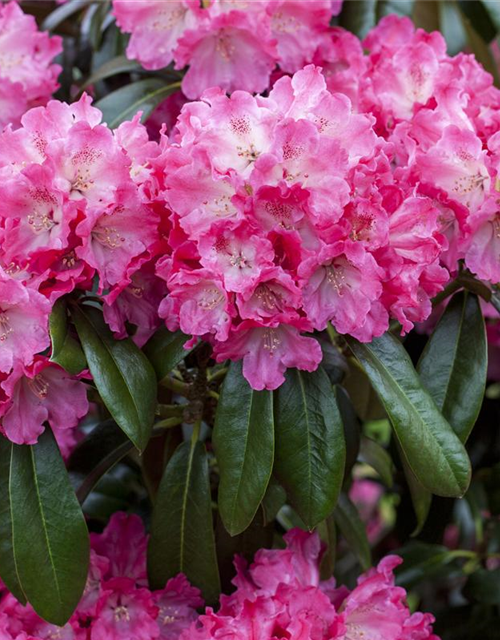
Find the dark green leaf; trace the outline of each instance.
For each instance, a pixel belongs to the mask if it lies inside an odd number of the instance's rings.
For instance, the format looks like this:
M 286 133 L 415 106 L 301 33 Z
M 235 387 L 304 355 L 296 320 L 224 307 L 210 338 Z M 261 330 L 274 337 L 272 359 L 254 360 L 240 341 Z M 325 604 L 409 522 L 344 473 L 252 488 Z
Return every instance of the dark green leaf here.
M 11 490 L 10 484 L 11 460 L 14 445 L 4 437 L 0 435 L 0 575 L 9 590 L 23 605 L 27 602 L 20 581 L 13 546 L 12 511 Z
M 393 484 L 393 462 L 387 450 L 374 440 L 364 436 L 361 438 L 360 451 L 360 460 L 371 466 L 379 475 L 381 480 L 385 485 L 386 487 L 391 488 Z
M 496 86 L 499 86 L 499 75 L 497 66 L 488 43 L 481 34 L 478 33 L 471 21 L 471 19 L 462 12 L 460 14 L 464 30 L 466 34 L 468 46 L 477 59 L 488 72 L 492 74 Z
M 377 4 L 377 21 L 386 16 L 393 14 L 411 17 L 415 1 L 413 0 L 380 0 Z
M 115 128 L 127 120 L 131 119 L 138 111 L 142 111 L 141 121 L 145 121 L 153 112 L 160 103 L 172 93 L 180 89 L 180 81 L 166 85 L 161 79 L 150 78 L 135 82 L 115 90 L 97 102 L 95 106 L 103 112 L 103 121 L 107 123 L 110 128 Z
M 94 0 L 70 0 L 70 1 L 58 7 L 53 11 L 49 15 L 44 21 L 41 28 L 46 31 L 53 31 L 62 23 L 73 15 L 94 2 Z
M 412 537 L 418 535 L 421 531 L 428 517 L 432 501 L 432 493 L 422 486 L 410 467 L 404 455 L 400 449 L 400 456 L 404 472 L 410 491 L 413 506 L 417 523 L 415 528 L 412 533 Z M 399 443 L 397 448 L 401 449 Z
M 295 370 L 288 370 L 285 383 L 277 390 L 276 413 L 276 457 L 274 471 L 278 479 L 287 491 L 290 501 L 308 527 L 312 528 L 327 517 L 335 506 L 343 479 L 345 460 L 345 445 L 342 421 L 332 386 L 326 373 L 321 368 L 313 373 L 306 373 Z
M 423 384 L 462 442 L 466 441 L 477 418 L 482 404 L 485 388 L 488 362 L 486 337 L 484 320 L 477 297 L 462 291 L 453 297 L 436 327 L 423 352 L 417 367 Z
M 159 381 L 163 380 L 179 363 L 184 358 L 190 353 L 191 349 L 185 349 L 184 344 L 189 340 L 189 336 L 185 335 L 180 331 L 174 332 L 170 332 L 166 327 L 162 327 L 152 336 L 143 349 L 154 368 Z
M 61 298 L 55 304 L 49 319 L 49 330 L 51 338 L 52 350 L 50 360 L 58 364 L 71 374 L 76 375 L 85 369 L 87 365 L 85 357 L 80 344 L 70 334 L 68 328 L 68 319 L 65 299 Z
M 321 560 L 320 572 L 322 580 L 328 580 L 333 576 L 334 572 L 336 555 L 337 535 L 335 521 L 333 514 L 318 526 L 318 531 L 322 539 L 326 544 L 326 548 L 323 556 Z
M 476 32 L 486 43 L 490 43 L 495 38 L 497 31 L 490 14 L 485 5 L 486 3 L 479 0 L 458 0 L 458 5 L 461 11 L 470 22 Z
M 375 26 L 376 20 L 376 10 L 377 0 L 359 0 L 355 2 L 344 2 L 342 10 L 339 19 L 340 25 L 346 29 L 356 34 L 361 39 L 365 37 L 369 30 Z
M 463 590 L 464 594 L 468 599 L 477 601 L 485 604 L 496 605 L 500 605 L 500 568 L 490 570 L 480 569 L 471 574 Z
M 231 364 L 223 384 L 217 408 L 213 437 L 213 443 L 219 467 L 220 479 L 218 498 L 220 516 L 227 530 L 232 535 L 237 535 L 246 529 L 252 521 L 265 494 L 272 473 L 274 458 L 274 437 L 273 394 L 269 391 L 254 391 L 243 376 L 241 362 Z
M 397 584 L 407 589 L 411 589 L 420 582 L 424 580 L 428 581 L 433 578 L 447 573 L 449 570 L 449 564 L 457 557 L 454 553 L 443 546 L 414 541 L 397 551 L 398 555 L 402 556 L 403 562 L 396 571 L 396 580 Z
M 344 477 L 348 477 L 358 457 L 361 433 L 361 427 L 354 408 L 345 389 L 338 384 L 335 388 L 335 393 L 344 429 L 344 435 L 346 447 L 346 460 L 345 464 Z
M 73 311 L 73 318 L 95 383 L 105 405 L 116 422 L 141 452 L 147 444 L 153 424 L 155 411 L 157 382 L 154 371 L 148 360 L 130 339 L 117 341 L 104 322 L 100 313 L 95 309 L 87 308 L 85 312 L 76 306 Z
M 211 502 L 207 457 L 204 445 L 199 442 L 186 442 L 181 444 L 167 465 L 157 496 L 152 518 L 151 535 L 148 551 L 148 571 L 150 584 L 153 589 L 160 589 L 164 587 L 167 580 L 182 571 L 193 584 L 200 588 L 208 603 L 216 602 L 220 592 L 220 588 L 213 529 Z
M 73 451 L 68 462 L 68 470 L 80 504 L 84 501 L 103 475 L 125 456 L 133 450 L 133 444 L 113 420 L 108 420 L 95 427 L 92 431 Z
M 349 546 L 356 556 L 363 570 L 367 570 L 371 565 L 371 553 L 365 527 L 354 504 L 350 500 L 346 494 L 342 493 L 339 498 L 338 502 L 333 515 L 335 521 L 339 529 Z
M 65 624 L 78 604 L 87 580 L 89 557 L 89 543 L 87 527 L 79 504 L 69 481 L 65 466 L 52 433 L 48 429 L 39 439 L 38 444 L 33 446 L 12 445 L 12 454 L 10 488 L 13 530 L 13 545 L 21 586 L 28 600 L 39 615 L 48 621 L 61 626 Z
M 106 62 L 93 72 L 81 87 L 82 90 L 89 86 L 118 74 L 131 72 L 142 69 L 141 65 L 136 61 L 130 60 L 124 55 L 120 55 Z
M 401 343 L 391 334 L 387 333 L 368 344 L 363 344 L 350 337 L 347 338 L 350 347 L 364 368 L 373 386 L 377 392 L 391 420 L 395 433 L 410 467 L 423 486 L 433 493 L 447 497 L 458 497 L 464 494 L 470 482 L 470 462 L 466 451 L 448 423 L 438 410 L 433 400 L 423 387 L 408 355 Z
M 483 4 L 491 20 L 494 25 L 497 32 L 500 32 L 500 3 L 496 0 L 482 0 L 482 4 Z
M 266 493 L 262 502 L 262 507 L 264 523 L 266 525 L 272 522 L 276 517 L 279 511 L 286 501 L 286 492 L 280 484 L 272 476 L 268 485 Z

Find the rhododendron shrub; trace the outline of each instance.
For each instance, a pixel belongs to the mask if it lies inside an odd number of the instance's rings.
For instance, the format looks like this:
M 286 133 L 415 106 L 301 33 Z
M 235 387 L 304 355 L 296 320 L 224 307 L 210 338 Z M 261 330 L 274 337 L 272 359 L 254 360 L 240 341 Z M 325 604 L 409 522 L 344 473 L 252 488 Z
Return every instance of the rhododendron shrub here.
M 459 602 L 487 640 L 491 618 L 483 612 L 498 605 L 498 475 L 498 365 L 500 290 L 499 91 L 489 54 L 451 53 L 442 34 L 421 29 L 422 17 L 390 14 L 391 3 L 378 3 L 358 34 L 352 19 L 359 7 L 333 0 L 200 0 L 69 2 L 4 5 L 0 14 L 0 81 L 5 97 L 0 144 L 0 639 L 181 640 L 213 638 L 315 640 L 461 640 L 450 621 Z M 467 33 L 481 28 L 469 11 Z

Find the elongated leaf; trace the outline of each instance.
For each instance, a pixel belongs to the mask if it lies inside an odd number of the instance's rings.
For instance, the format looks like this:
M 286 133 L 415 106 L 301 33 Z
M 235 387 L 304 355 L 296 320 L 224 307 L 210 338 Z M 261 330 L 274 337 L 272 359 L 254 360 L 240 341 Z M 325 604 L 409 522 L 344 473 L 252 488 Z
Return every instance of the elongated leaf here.
M 112 92 L 97 102 L 95 106 L 103 112 L 103 121 L 107 123 L 110 128 L 115 128 L 125 121 L 133 117 L 138 111 L 142 111 L 141 120 L 144 122 L 161 102 L 171 94 L 180 89 L 180 81 L 167 85 L 160 79 L 150 78 L 132 83 Z
M 481 407 L 485 389 L 488 362 L 487 353 L 487 344 L 484 320 L 477 297 L 466 292 L 460 292 L 455 295 L 448 305 L 426 346 L 419 361 L 417 368 L 423 384 L 462 442 L 466 441 L 475 423 Z
M 0 437 L 0 575 L 9 590 L 21 603 L 26 604 L 26 599 L 19 578 L 17 565 L 13 545 L 12 507 L 11 492 L 11 460 L 14 445 L 4 437 Z
M 180 445 L 167 465 L 157 496 L 157 500 L 154 508 L 148 552 L 148 571 L 150 584 L 153 589 L 163 588 L 167 580 L 181 572 L 185 573 L 191 583 L 200 588 L 208 603 L 214 603 L 219 595 L 220 587 L 214 539 L 207 456 L 204 445 L 199 442 L 185 442 Z
M 85 357 L 80 344 L 69 334 L 66 301 L 61 297 L 55 304 L 52 310 L 49 320 L 49 329 L 51 340 L 52 349 L 50 360 L 55 363 L 58 364 L 71 374 L 76 375 L 85 369 L 87 365 Z
M 279 511 L 286 501 L 286 492 L 273 476 L 272 476 L 268 485 L 266 493 L 262 501 L 262 506 L 264 524 L 266 525 L 272 522 L 276 517 Z
M 413 472 L 406 458 L 402 452 L 399 443 L 398 444 L 404 473 L 408 484 L 417 523 L 411 535 L 416 536 L 421 532 L 429 514 L 432 503 L 432 498 L 433 494 L 425 488 L 422 485 Z
M 92 3 L 95 0 L 71 0 L 58 7 L 47 16 L 42 25 L 42 29 L 48 31 L 53 31 L 62 23 L 73 15 Z
M 290 501 L 307 526 L 312 528 L 327 517 L 334 509 L 343 479 L 345 460 L 345 445 L 342 421 L 332 386 L 326 373 L 321 368 L 312 374 L 290 369 L 287 373 L 285 383 L 278 389 L 276 407 L 276 455 L 274 472 L 287 491 Z
M 367 437 L 362 437 L 360 447 L 360 459 L 372 467 L 379 475 L 381 480 L 386 487 L 390 488 L 393 484 L 393 462 L 387 450 L 374 440 Z
M 361 426 L 356 414 L 355 410 L 345 389 L 339 385 L 335 385 L 335 394 L 344 429 L 344 435 L 346 447 L 346 459 L 345 464 L 344 477 L 348 477 L 358 457 L 361 433 Z
M 154 420 L 157 382 L 153 368 L 147 359 L 130 339 L 117 341 L 104 323 L 98 310 L 88 308 L 85 312 L 75 306 L 73 312 L 73 317 L 87 360 L 89 368 L 102 399 L 115 421 L 140 451 L 144 449 L 149 439 Z
M 73 612 L 79 601 L 86 583 L 89 563 L 89 541 L 87 527 L 79 504 L 69 481 L 65 466 L 52 433 L 48 429 L 39 439 L 38 444 L 33 446 L 12 445 L 10 491 L 12 508 L 13 544 L 20 582 L 27 598 L 38 614 L 46 620 L 61 626 L 65 624 Z
M 467 42 L 470 49 L 477 59 L 488 72 L 492 74 L 496 86 L 498 87 L 500 81 L 498 69 L 488 43 L 485 40 L 476 30 L 469 17 L 460 12 L 460 16 L 462 20 L 462 24 L 467 38 Z
M 371 553 L 364 523 L 361 520 L 358 512 L 355 506 L 350 500 L 346 494 L 342 493 L 339 498 L 338 502 L 333 515 L 335 521 L 339 529 L 349 546 L 356 556 L 363 570 L 367 570 L 371 565 Z
M 463 496 L 470 482 L 470 462 L 464 447 L 423 386 L 403 345 L 391 333 L 387 333 L 368 344 L 363 344 L 351 337 L 347 338 L 349 345 L 363 367 L 385 408 L 391 420 L 395 433 L 412 471 L 423 486 L 431 492 L 441 496 L 454 497 Z
M 218 501 L 220 514 L 225 527 L 231 535 L 238 535 L 250 525 L 265 494 L 271 476 L 274 459 L 274 437 L 273 394 L 268 391 L 254 391 L 243 376 L 241 363 L 232 363 L 225 378 L 218 404 L 213 435 L 213 443 L 219 466 L 220 478 Z
M 118 74 L 131 72 L 142 69 L 141 65 L 136 61 L 128 59 L 125 55 L 120 55 L 106 62 L 93 72 L 81 86 L 81 90 L 82 90 L 89 86 Z
M 439 411 L 428 393 L 423 387 L 406 351 L 399 341 L 392 334 L 387 333 L 368 344 L 363 344 L 350 337 L 347 338 L 349 345 L 365 370 L 380 398 L 390 418 L 396 435 L 412 471 L 423 486 L 435 494 L 450 497 L 463 496 L 469 484 L 471 471 L 469 458 L 462 444 L 448 423 Z
M 167 327 L 162 327 L 152 336 L 143 349 L 154 368 L 159 381 L 163 380 L 179 363 L 184 358 L 190 353 L 191 349 L 185 349 L 184 344 L 189 340 L 189 336 L 185 335 L 181 331 L 173 332 L 168 331 Z
M 95 427 L 92 431 L 73 451 L 68 462 L 68 470 L 80 504 L 84 501 L 103 475 L 125 456 L 133 450 L 133 444 L 113 420 L 108 420 Z

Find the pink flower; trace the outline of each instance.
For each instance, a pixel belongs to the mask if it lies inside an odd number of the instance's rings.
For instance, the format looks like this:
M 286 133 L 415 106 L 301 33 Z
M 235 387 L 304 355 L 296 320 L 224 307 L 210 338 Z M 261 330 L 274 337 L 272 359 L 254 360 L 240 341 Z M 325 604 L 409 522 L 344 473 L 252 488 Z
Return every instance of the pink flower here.
M 48 332 L 48 318 L 50 311 L 50 303 L 44 296 L 22 284 L 6 274 L 4 270 L 0 269 L 0 372 L 9 373 L 14 366 L 16 368 L 31 364 L 35 355 L 48 347 L 50 343 Z
M 280 316 L 263 326 L 255 321 L 248 320 L 241 323 L 230 335 L 227 341 L 223 343 L 215 342 L 214 351 L 217 361 L 221 362 L 228 358 L 235 360 L 243 359 L 243 374 L 253 388 L 257 390 L 278 388 L 285 380 L 284 374 L 287 368 L 294 367 L 301 370 L 314 371 L 318 366 L 322 358 L 321 347 L 316 340 L 301 335 L 300 331 L 308 330 L 308 322 L 298 321 L 285 324 L 280 323 Z
M 0 412 L 2 416 L 2 429 L 9 440 L 18 444 L 34 444 L 45 428 L 43 423 L 48 422 L 56 433 L 72 429 L 77 426 L 79 420 L 88 413 L 88 404 L 86 386 L 79 380 L 74 379 L 60 367 L 51 363 L 45 356 L 36 356 L 32 364 L 23 368 L 16 368 L 1 385 L 8 399 L 1 403 Z
M 240 88 L 251 93 L 264 91 L 268 87 L 270 75 L 278 59 L 275 41 L 272 37 L 269 21 L 264 12 L 232 11 L 216 15 L 208 21 L 204 20 L 195 29 L 187 30 L 178 41 L 174 56 L 177 70 L 189 64 L 189 69 L 183 79 L 182 84 L 183 93 L 190 99 L 198 99 L 205 89 L 220 87 L 228 93 Z M 248 65 L 250 59 L 252 64 Z
M 500 209 L 499 200 L 495 195 L 488 198 L 479 210 L 469 218 L 470 231 L 467 238 L 464 242 L 465 246 L 465 261 L 467 266 L 480 278 L 496 284 L 500 282 Z
M 161 640 L 177 640 L 184 629 L 188 629 L 191 625 L 198 617 L 196 609 L 203 606 L 203 600 L 198 589 L 190 585 L 187 579 L 182 573 L 177 576 L 169 580 L 163 590 L 154 592 L 153 597 L 155 603 L 159 610 L 157 619 L 157 623 L 160 629 L 160 636 Z
M 59 36 L 50 37 L 45 33 L 38 30 L 34 16 L 24 14 L 16 2 L 11 2 L 3 6 L 0 12 L 0 77 L 1 81 L 0 100 L 2 107 L 0 126 L 3 127 L 9 123 L 18 125 L 23 114 L 27 109 L 47 102 L 51 95 L 58 87 L 57 80 L 61 67 L 52 63 L 53 59 L 62 49 L 62 40 Z M 23 37 L 18 37 L 21 32 Z
M 138 589 L 134 587 L 134 581 L 126 578 L 116 578 L 104 584 L 104 592 L 97 605 L 97 613 L 92 623 L 90 634 L 90 640 L 121 640 L 125 638 L 129 640 L 151 640 L 160 636 L 160 630 L 156 620 L 158 613 L 158 608 L 154 605 L 151 593 L 146 589 Z

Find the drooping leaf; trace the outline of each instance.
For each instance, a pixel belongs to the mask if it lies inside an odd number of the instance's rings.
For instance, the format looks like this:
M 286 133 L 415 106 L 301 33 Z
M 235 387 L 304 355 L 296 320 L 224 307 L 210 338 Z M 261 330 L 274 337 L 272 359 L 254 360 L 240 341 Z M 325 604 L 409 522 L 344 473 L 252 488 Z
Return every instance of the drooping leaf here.
M 42 29 L 45 31 L 53 31 L 62 23 L 75 14 L 94 2 L 94 0 L 71 0 L 58 7 L 48 15 L 42 24 Z
M 126 455 L 132 451 L 134 446 L 123 431 L 119 428 L 113 420 L 108 420 L 96 426 L 88 436 L 78 444 L 71 454 L 68 463 L 68 470 L 79 500 L 82 504 L 104 474 L 108 471 Z
M 345 445 L 342 421 L 333 388 L 326 373 L 320 368 L 316 372 L 306 373 L 295 370 L 288 370 L 285 383 L 277 390 L 276 411 L 276 455 L 274 471 L 276 476 L 287 491 L 290 501 L 307 526 L 312 528 L 327 517 L 335 506 L 343 479 L 345 463 Z
M 190 353 L 191 349 L 185 349 L 184 344 L 189 340 L 189 336 L 185 335 L 180 331 L 174 332 L 170 332 L 166 327 L 162 327 L 153 335 L 144 347 L 143 350 L 153 366 L 159 381 L 163 380 L 179 363 L 184 358 Z
M 486 337 L 484 320 L 477 297 L 462 291 L 456 294 L 451 300 L 428 342 L 417 365 L 417 369 L 423 384 L 462 442 L 466 441 L 475 423 L 482 404 L 485 388 L 488 362 Z
M 65 624 L 78 604 L 86 583 L 89 563 L 89 541 L 87 527 L 80 506 L 70 483 L 65 466 L 52 433 L 47 429 L 35 446 L 12 445 L 10 484 L 14 554 L 22 590 L 37 613 L 46 620 L 61 626 Z
M 286 501 L 286 492 L 282 486 L 278 483 L 276 479 L 272 476 L 268 485 L 266 493 L 262 501 L 262 507 L 264 523 L 266 525 L 272 522 L 276 517 L 279 511 Z
M 497 66 L 488 43 L 485 39 L 487 35 L 482 35 L 478 33 L 477 28 L 473 23 L 470 16 L 461 11 L 460 15 L 462 23 L 466 36 L 468 46 L 476 58 L 487 71 L 492 74 L 496 86 L 499 86 L 500 79 Z
M 223 384 L 217 408 L 213 438 L 213 443 L 219 466 L 220 478 L 218 501 L 221 518 L 228 532 L 232 535 L 237 535 L 246 529 L 253 520 L 266 491 L 272 473 L 274 458 L 274 435 L 273 394 L 269 391 L 254 391 L 243 376 L 241 362 L 231 364 Z
M 333 515 L 335 521 L 340 531 L 351 549 L 356 556 L 363 570 L 367 570 L 371 565 L 371 553 L 365 526 L 361 519 L 355 506 L 351 501 L 346 494 L 342 493 L 339 498 L 338 502 Z
M 220 591 L 219 577 L 215 549 L 207 456 L 204 445 L 200 442 L 194 443 L 190 441 L 180 445 L 168 464 L 159 488 L 153 512 L 150 540 L 148 550 L 148 572 L 150 584 L 153 589 L 163 588 L 167 580 L 182 571 L 192 584 L 200 588 L 208 603 L 213 603 L 217 601 Z
M 121 73 L 127 73 L 142 69 L 141 65 L 137 61 L 128 59 L 125 54 L 113 58 L 103 64 L 91 74 L 81 87 L 81 91 L 87 87 Z
M 154 420 L 157 382 L 154 370 L 149 361 L 130 339 L 117 341 L 102 319 L 100 312 L 93 308 L 82 309 L 74 307 L 72 314 L 85 354 L 89 368 L 97 388 L 105 405 L 116 422 L 140 451 L 144 449 L 149 439 Z
M 165 84 L 162 80 L 155 78 L 147 78 L 130 84 L 113 91 L 97 102 L 95 106 L 103 112 L 103 121 L 107 123 L 110 128 L 115 128 L 135 115 L 138 111 L 142 111 L 141 122 L 145 121 L 162 101 L 180 88 L 180 82 Z
M 433 493 L 424 488 L 413 472 L 404 454 L 400 451 L 400 456 L 404 473 L 409 488 L 414 511 L 416 519 L 416 525 L 411 535 L 416 536 L 420 533 L 427 520 L 431 506 Z M 400 446 L 398 442 L 398 449 Z
M 458 5 L 460 10 L 469 21 L 476 32 L 482 39 L 484 42 L 489 43 L 495 38 L 497 31 L 492 17 L 492 13 L 487 8 L 486 3 L 480 0 L 458 0 Z
M 21 585 L 13 546 L 12 506 L 11 493 L 11 461 L 14 445 L 7 438 L 0 436 L 0 576 L 9 590 L 22 604 L 26 604 L 26 598 Z
M 386 487 L 390 488 L 393 484 L 393 463 L 391 458 L 386 449 L 373 439 L 363 436 L 360 445 L 360 460 L 371 466 L 379 475 L 381 480 Z
M 76 375 L 85 369 L 87 365 L 85 357 L 80 344 L 70 335 L 68 327 L 68 319 L 66 303 L 64 299 L 60 298 L 55 304 L 49 318 L 49 329 L 52 349 L 50 359 L 54 363 L 58 364 L 71 374 Z
M 345 464 L 344 477 L 348 477 L 358 457 L 361 433 L 361 426 L 356 414 L 355 410 L 345 389 L 339 385 L 335 385 L 335 393 L 344 429 L 344 435 L 346 447 L 346 460 Z
M 362 365 L 385 408 L 390 418 L 395 433 L 410 467 L 421 484 L 433 493 L 447 497 L 458 497 L 464 494 L 469 484 L 471 471 L 469 458 L 462 444 L 448 423 L 439 411 L 431 397 L 424 388 L 403 345 L 389 332 L 367 344 L 363 344 L 351 337 L 347 338 L 349 346 Z
M 326 547 L 324 554 L 321 560 L 320 571 L 321 579 L 326 580 L 330 579 L 334 573 L 336 554 L 337 536 L 335 519 L 332 513 L 324 522 L 319 525 L 318 531 Z

